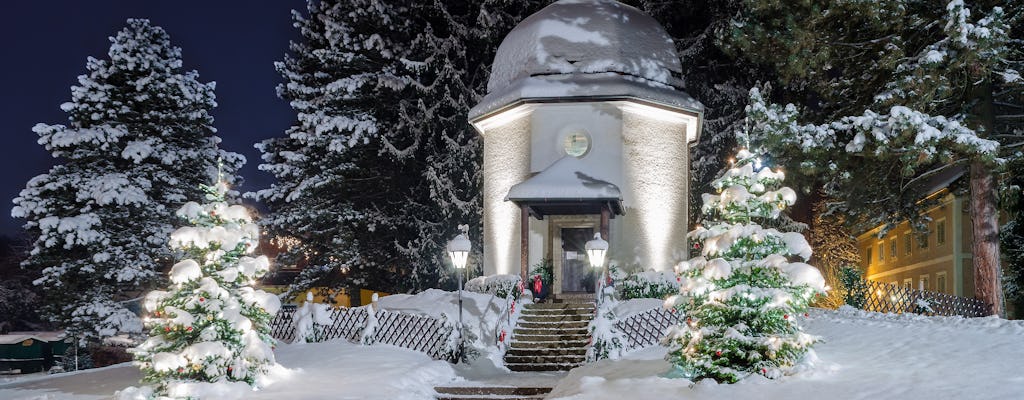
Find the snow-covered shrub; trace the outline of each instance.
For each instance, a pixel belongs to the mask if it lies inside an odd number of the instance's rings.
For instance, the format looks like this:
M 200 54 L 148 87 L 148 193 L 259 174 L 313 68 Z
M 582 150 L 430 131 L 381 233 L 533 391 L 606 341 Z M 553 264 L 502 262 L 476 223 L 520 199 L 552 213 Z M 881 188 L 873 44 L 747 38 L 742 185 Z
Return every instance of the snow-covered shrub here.
M 586 357 L 589 363 L 602 359 L 617 359 L 621 357 L 627 344 L 626 336 L 614 325 L 617 320 L 614 310 L 619 303 L 611 294 L 614 288 L 605 288 L 605 295 L 598 306 L 596 315 L 591 321 L 588 328 L 591 339 L 591 343 L 587 350 Z
M 668 296 L 679 293 L 679 281 L 674 273 L 665 271 L 646 271 L 633 274 L 629 276 L 617 283 L 618 293 L 619 298 L 624 300 L 640 298 L 652 298 L 663 299 Z
M 865 305 L 868 293 L 868 289 L 861 271 L 857 268 L 853 266 L 843 266 L 840 271 L 840 281 L 842 285 L 842 289 L 844 294 L 844 300 L 846 304 L 859 309 L 863 309 Z
M 519 275 L 505 274 L 488 276 L 482 276 L 471 279 L 464 286 L 465 290 L 473 292 L 491 294 L 500 298 L 504 298 L 511 294 L 517 299 L 522 289 L 522 281 Z

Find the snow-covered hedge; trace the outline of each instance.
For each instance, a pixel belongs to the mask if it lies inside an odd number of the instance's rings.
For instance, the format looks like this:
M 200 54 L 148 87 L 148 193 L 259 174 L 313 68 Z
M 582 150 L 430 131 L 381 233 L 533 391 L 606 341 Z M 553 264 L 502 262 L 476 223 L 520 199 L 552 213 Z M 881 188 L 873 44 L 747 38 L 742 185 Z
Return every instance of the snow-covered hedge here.
M 674 273 L 665 271 L 646 271 L 633 274 L 618 283 L 619 298 L 625 300 L 629 299 L 650 298 L 663 299 L 669 295 L 678 294 L 680 285 L 678 279 Z
M 517 299 L 522 289 L 521 284 L 522 281 L 519 275 L 505 274 L 498 274 L 500 275 L 482 276 L 469 280 L 465 285 L 465 290 L 472 292 L 490 294 L 500 298 L 506 298 L 510 293 Z

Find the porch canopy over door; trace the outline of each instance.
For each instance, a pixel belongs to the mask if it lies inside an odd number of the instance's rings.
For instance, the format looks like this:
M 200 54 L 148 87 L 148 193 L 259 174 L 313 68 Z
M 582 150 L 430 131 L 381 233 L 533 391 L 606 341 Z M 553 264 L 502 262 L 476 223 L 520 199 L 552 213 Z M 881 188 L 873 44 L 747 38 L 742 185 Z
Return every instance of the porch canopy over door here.
M 607 180 L 594 176 L 587 172 L 586 165 L 574 156 L 564 156 L 546 169 L 511 187 L 506 198 L 521 208 L 521 277 L 526 282 L 528 271 L 529 236 L 529 216 L 542 220 L 548 215 L 601 215 L 600 232 L 605 241 L 609 239 L 609 219 L 623 214 L 621 192 L 618 186 Z

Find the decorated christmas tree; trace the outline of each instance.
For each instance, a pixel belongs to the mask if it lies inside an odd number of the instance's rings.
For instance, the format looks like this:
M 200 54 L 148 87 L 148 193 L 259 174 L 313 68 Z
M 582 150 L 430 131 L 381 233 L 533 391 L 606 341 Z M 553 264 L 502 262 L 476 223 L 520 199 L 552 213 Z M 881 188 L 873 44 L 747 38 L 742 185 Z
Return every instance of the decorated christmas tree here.
M 760 159 L 746 150 L 739 150 L 733 167 L 711 184 L 720 194 L 703 194 L 703 211 L 708 227 L 699 226 L 687 235 L 699 255 L 678 265 L 677 272 L 682 276 L 680 294 L 666 299 L 666 305 L 684 313 L 685 320 L 671 329 L 666 340 L 670 348 L 667 358 L 675 367 L 670 374 L 695 380 L 706 378 L 732 383 L 754 373 L 776 379 L 789 372 L 804 356 L 818 339 L 802 331 L 798 321 L 805 316 L 810 299 L 827 288 L 818 269 L 804 263 L 811 255 L 810 246 L 801 234 L 763 227 L 777 220 L 785 208 L 795 203 L 796 195 L 792 189 L 781 186 L 785 174 L 762 167 Z
M 269 269 L 269 260 L 264 256 L 253 257 L 249 255 L 258 244 L 259 228 L 253 223 L 247 209 L 240 205 L 228 205 L 225 201 L 226 183 L 219 183 L 212 187 L 204 186 L 209 204 L 186 203 L 176 214 L 193 225 L 179 228 L 171 235 L 170 247 L 185 257 L 170 269 L 170 286 L 167 291 L 154 290 L 145 297 L 145 324 L 149 331 L 149 339 L 132 351 L 143 373 L 143 382 L 153 386 L 122 392 L 132 398 L 168 397 L 173 398 L 201 398 L 212 390 L 210 384 L 239 382 L 257 387 L 259 378 L 275 363 L 268 323 L 281 306 L 276 296 L 250 286 Z

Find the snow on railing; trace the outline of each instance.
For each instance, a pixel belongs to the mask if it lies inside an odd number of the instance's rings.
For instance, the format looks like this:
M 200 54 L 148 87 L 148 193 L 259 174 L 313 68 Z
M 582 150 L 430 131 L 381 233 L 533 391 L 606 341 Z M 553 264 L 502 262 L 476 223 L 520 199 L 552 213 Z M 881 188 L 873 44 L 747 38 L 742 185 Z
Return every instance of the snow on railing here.
M 330 311 L 330 321 L 326 324 L 320 319 L 312 319 L 310 328 L 305 329 L 305 338 L 296 338 L 297 327 L 304 321 L 296 321 L 296 306 L 284 306 L 271 322 L 271 336 L 286 343 L 296 340 L 319 342 L 342 338 L 351 342 L 366 344 L 384 343 L 420 351 L 437 360 L 455 361 L 458 350 L 458 335 L 455 324 L 442 315 L 440 318 L 389 311 L 381 309 L 375 304 L 355 308 L 345 307 L 332 307 Z

